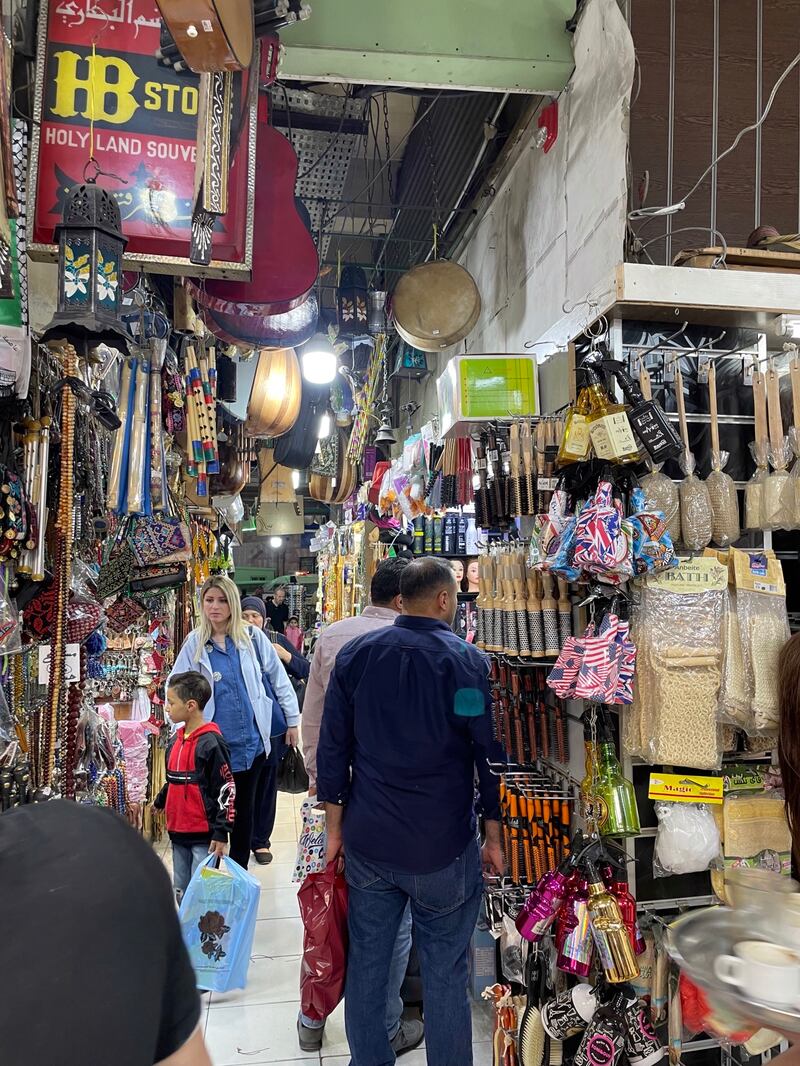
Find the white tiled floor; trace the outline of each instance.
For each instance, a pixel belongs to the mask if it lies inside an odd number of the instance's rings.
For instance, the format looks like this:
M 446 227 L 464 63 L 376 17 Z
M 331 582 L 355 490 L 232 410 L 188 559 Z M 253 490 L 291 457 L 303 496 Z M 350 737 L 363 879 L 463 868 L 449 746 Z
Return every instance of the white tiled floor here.
M 262 886 L 259 914 L 247 987 L 243 990 L 204 997 L 206 1040 L 214 1066 L 321 1066 L 349 1066 L 350 1061 L 344 1026 L 343 1003 L 327 1022 L 321 1055 L 300 1052 L 297 1041 L 296 1022 L 299 1005 L 299 971 L 302 948 L 302 926 L 298 913 L 295 887 L 291 882 L 300 823 L 299 808 L 304 798 L 279 794 L 278 816 L 272 843 L 273 863 L 265 868 L 251 861 L 250 871 L 257 876 Z M 482 1004 L 473 1008 L 474 1066 L 491 1066 L 491 1020 Z M 397 1060 L 403 1066 L 426 1066 L 425 1051 L 419 1048 Z M 169 865 L 169 845 L 160 848 Z

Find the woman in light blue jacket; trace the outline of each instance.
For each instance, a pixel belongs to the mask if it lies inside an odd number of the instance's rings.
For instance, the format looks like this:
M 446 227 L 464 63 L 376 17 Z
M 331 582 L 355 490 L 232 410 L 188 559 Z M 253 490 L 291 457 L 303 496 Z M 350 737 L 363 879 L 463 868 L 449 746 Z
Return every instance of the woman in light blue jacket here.
M 200 595 L 201 618 L 198 626 L 188 636 L 176 659 L 172 673 L 199 670 L 212 685 L 212 696 L 203 712 L 205 720 L 216 722 L 229 748 L 236 791 L 234 828 L 231 836 L 230 857 L 246 870 L 249 860 L 256 792 L 270 749 L 270 737 L 280 731 L 273 727 L 273 693 L 279 703 L 289 729 L 296 729 L 300 719 L 297 699 L 286 672 L 271 643 L 260 630 L 247 625 L 242 617 L 238 587 L 229 577 L 210 577 L 203 585 Z M 272 690 L 269 694 L 265 685 L 265 676 Z

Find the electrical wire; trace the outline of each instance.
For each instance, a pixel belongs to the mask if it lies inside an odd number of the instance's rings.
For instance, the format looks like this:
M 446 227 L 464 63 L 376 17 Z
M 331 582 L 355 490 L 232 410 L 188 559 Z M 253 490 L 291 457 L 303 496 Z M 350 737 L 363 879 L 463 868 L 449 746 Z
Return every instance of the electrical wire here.
M 718 238 L 722 248 L 722 254 L 717 257 L 713 266 L 724 265 L 728 251 L 727 241 L 721 231 L 709 226 L 687 226 L 673 229 L 670 234 L 665 233 L 652 238 L 646 242 L 638 246 L 638 250 L 634 245 L 634 251 L 645 252 L 650 245 L 677 233 L 686 232 L 711 232 L 714 236 Z M 653 262 L 652 258 L 648 256 L 651 262 Z
M 706 178 L 718 165 L 723 159 L 736 149 L 744 136 L 749 133 L 759 129 L 769 114 L 778 91 L 783 83 L 800 61 L 799 51 L 784 70 L 775 83 L 760 117 L 754 123 L 743 128 L 737 135 L 729 147 L 719 154 L 704 171 L 691 189 L 679 202 L 655 208 L 641 208 L 630 212 L 628 218 L 632 221 L 671 214 L 684 209 L 686 202 L 697 190 Z
M 301 181 L 314 171 L 328 154 L 338 139 L 341 134 L 347 113 L 347 105 L 351 98 L 348 86 L 342 85 L 345 90 L 345 94 L 342 101 L 342 111 L 338 127 L 335 133 L 330 135 L 329 143 L 315 161 L 309 165 L 305 171 L 298 175 L 297 182 Z

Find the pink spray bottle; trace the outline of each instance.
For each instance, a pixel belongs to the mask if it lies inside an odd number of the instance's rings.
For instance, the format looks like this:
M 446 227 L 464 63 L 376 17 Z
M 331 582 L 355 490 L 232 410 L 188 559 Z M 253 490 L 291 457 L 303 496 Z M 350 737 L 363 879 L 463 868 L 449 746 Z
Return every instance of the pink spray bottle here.
M 571 877 L 579 865 L 583 848 L 583 832 L 578 830 L 572 840 L 569 854 L 556 869 L 545 873 L 531 893 L 516 918 L 516 927 L 521 936 L 533 943 L 538 943 L 545 935 L 554 921 L 565 899 Z

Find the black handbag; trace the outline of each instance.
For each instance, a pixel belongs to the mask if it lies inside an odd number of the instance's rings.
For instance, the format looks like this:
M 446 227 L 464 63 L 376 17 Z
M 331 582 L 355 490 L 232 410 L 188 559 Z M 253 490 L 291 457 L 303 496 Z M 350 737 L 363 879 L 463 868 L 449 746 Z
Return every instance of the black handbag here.
M 297 748 L 289 747 L 283 757 L 279 765 L 277 775 L 277 786 L 279 791 L 291 794 L 300 794 L 309 790 L 309 779 L 302 755 Z

